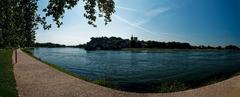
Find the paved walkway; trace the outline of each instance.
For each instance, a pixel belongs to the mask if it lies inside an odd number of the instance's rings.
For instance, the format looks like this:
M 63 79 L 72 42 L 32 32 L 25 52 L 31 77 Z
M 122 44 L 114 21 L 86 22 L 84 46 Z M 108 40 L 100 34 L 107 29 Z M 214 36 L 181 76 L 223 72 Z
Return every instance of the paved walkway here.
M 47 65 L 35 59 L 24 53 L 19 49 L 17 55 L 18 57 L 17 64 L 14 65 L 14 72 L 17 83 L 17 87 L 20 97 L 240 97 L 240 76 L 235 77 L 228 80 L 211 85 L 196 89 L 179 92 L 171 93 L 143 93 L 145 94 L 137 93 L 132 93 L 119 91 L 107 88 L 87 82 L 77 78 L 71 76 L 54 69 Z

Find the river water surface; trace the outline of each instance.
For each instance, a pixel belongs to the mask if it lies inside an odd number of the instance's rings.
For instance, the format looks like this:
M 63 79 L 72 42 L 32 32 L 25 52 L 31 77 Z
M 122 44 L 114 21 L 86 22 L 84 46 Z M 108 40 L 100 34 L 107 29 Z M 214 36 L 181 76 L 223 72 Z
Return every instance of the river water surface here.
M 91 80 L 103 80 L 123 90 L 133 91 L 140 90 L 147 90 L 147 88 L 152 87 L 158 83 L 175 81 L 186 82 L 200 82 L 216 75 L 235 73 L 240 71 L 240 51 L 210 50 L 160 50 L 150 51 L 146 50 L 140 51 L 85 51 L 84 49 L 74 48 L 36 48 L 32 51 L 34 56 L 39 58 L 44 61 L 61 67 L 80 76 L 86 77 Z

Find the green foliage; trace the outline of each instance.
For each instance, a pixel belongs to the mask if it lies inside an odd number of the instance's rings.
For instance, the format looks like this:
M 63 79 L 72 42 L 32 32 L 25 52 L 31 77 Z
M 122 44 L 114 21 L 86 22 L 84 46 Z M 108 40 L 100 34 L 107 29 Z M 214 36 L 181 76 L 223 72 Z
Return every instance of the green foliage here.
M 18 96 L 16 88 L 16 84 L 13 72 L 13 65 L 11 64 L 12 58 L 11 60 L 12 56 L 12 50 L 8 49 L 0 49 L 0 61 L 1 59 L 0 64 L 0 97 L 18 97 Z
M 105 80 L 96 80 L 91 83 L 93 83 L 103 86 L 107 86 L 107 84 Z
M 47 17 L 52 17 L 58 27 L 63 24 L 60 20 L 63 18 L 65 11 L 71 9 L 76 6 L 79 1 L 80 0 L 49 0 L 49 3 L 47 7 L 42 11 L 46 13 L 42 18 L 41 16 L 37 14 L 38 8 L 38 0 L 0 0 L 0 47 L 29 47 L 33 46 L 35 39 L 35 32 L 39 23 L 40 24 L 42 25 L 44 29 L 50 29 L 52 24 L 48 24 L 46 20 Z M 86 11 L 84 15 L 88 20 L 88 23 L 96 28 L 96 24 L 93 23 L 96 21 L 96 13 L 97 13 L 96 9 L 98 8 L 99 17 L 104 17 L 105 24 L 112 21 L 111 20 L 111 15 L 115 12 L 114 9 L 114 5 L 115 5 L 113 0 L 83 0 L 85 10 Z
M 200 45 L 201 46 L 194 46 L 189 43 L 181 42 L 174 42 L 176 41 L 170 42 L 165 42 L 153 41 L 149 40 L 147 41 L 143 41 L 137 40 L 137 37 L 131 37 L 131 40 L 127 39 L 123 39 L 118 37 L 109 37 L 111 38 L 105 37 L 92 37 L 90 42 L 89 42 L 84 46 L 86 50 L 144 50 L 169 49 L 199 49 L 216 50 L 226 50 L 224 49 L 231 50 L 240 50 L 240 48 L 234 45 L 231 45 L 227 46 L 224 48 L 220 46 L 216 47 Z
M 170 49 L 189 49 L 193 48 L 189 43 L 171 42 L 167 42 L 149 41 L 138 41 L 136 36 L 134 40 L 133 37 L 131 40 L 127 39 L 124 39 L 116 37 L 109 37 L 111 38 L 103 37 L 95 37 L 97 38 L 92 37 L 90 42 L 88 42 L 85 48 L 87 50 L 120 50 L 126 48 L 153 48 Z
M 123 48 L 127 48 L 129 45 L 129 40 L 126 40 L 125 38 L 125 40 L 121 38 L 113 37 L 108 38 L 106 37 L 97 37 L 95 38 L 91 38 L 91 41 L 87 43 L 86 47 L 84 48 L 87 50 L 119 50 Z
M 104 17 L 105 24 L 108 24 L 106 23 L 111 22 L 111 15 L 115 12 L 114 8 L 115 4 L 113 0 L 83 0 L 83 1 L 85 4 L 84 8 L 85 8 L 84 18 L 85 16 L 88 20 L 88 24 L 93 25 L 95 28 L 96 26 L 97 25 L 93 23 L 96 21 L 96 14 L 97 12 L 95 8 L 98 7 L 99 17 Z M 57 26 L 59 27 L 63 24 L 60 20 L 64 15 L 66 9 L 71 9 L 75 6 L 76 6 L 79 0 L 49 0 L 49 3 L 47 7 L 42 11 L 46 12 L 46 17 L 51 16 L 52 16 L 54 21 L 55 21 Z
M 35 32 L 37 24 L 36 19 L 37 5 L 37 1 L 35 0 L 1 0 L 0 3 L 0 38 L 1 42 L 0 43 L 0 47 L 17 47 L 21 46 L 22 47 L 26 46 L 30 46 L 34 44 L 35 38 Z
M 37 43 L 33 46 L 36 47 L 51 47 L 49 48 L 58 47 L 66 47 L 68 46 L 59 44 L 51 43 Z
M 90 82 L 101 86 L 102 86 L 114 89 L 119 90 L 121 90 L 121 88 L 119 88 L 119 86 L 115 83 L 111 83 L 107 81 L 105 80 L 107 79 L 97 79 L 99 80 L 94 80 Z
M 225 49 L 236 50 L 240 49 L 240 48 L 234 45 L 229 45 L 225 47 Z
M 176 81 L 172 81 L 174 82 L 168 82 L 162 83 L 158 86 L 156 88 L 156 92 L 166 93 L 169 92 L 183 91 L 184 90 L 189 89 L 189 86 L 186 86 L 185 83 Z
M 16 26 L 16 21 L 13 20 L 15 20 L 14 17 L 16 9 L 17 8 L 13 5 L 16 5 L 16 2 L 13 0 L 1 0 L 0 3 L 0 40 L 1 40 L 0 44 L 1 48 L 3 45 L 15 45 L 17 41 L 13 41 L 13 38 L 16 38 L 16 34 L 13 33 L 16 29 L 13 28 Z

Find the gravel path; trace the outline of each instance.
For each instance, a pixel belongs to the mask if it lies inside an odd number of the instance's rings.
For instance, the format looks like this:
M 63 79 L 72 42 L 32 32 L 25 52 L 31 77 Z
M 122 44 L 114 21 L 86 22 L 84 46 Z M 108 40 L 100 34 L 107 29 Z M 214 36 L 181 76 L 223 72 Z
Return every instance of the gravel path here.
M 119 91 L 107 88 L 87 82 L 69 75 L 59 71 L 37 60 L 26 54 L 19 49 L 17 55 L 18 57 L 17 64 L 14 65 L 14 72 L 17 84 L 17 87 L 20 97 L 240 97 L 240 76 L 235 77 L 216 84 L 211 85 L 203 87 L 196 89 L 179 92 L 171 93 L 132 93 Z

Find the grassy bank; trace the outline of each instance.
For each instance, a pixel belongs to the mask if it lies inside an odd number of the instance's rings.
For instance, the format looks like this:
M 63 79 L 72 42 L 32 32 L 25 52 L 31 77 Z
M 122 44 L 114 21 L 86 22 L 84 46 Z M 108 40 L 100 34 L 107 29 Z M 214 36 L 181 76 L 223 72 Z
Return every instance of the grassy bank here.
M 10 49 L 0 49 L 0 97 L 18 97 L 18 94 L 16 88 L 16 82 L 14 77 L 12 61 L 12 50 Z

